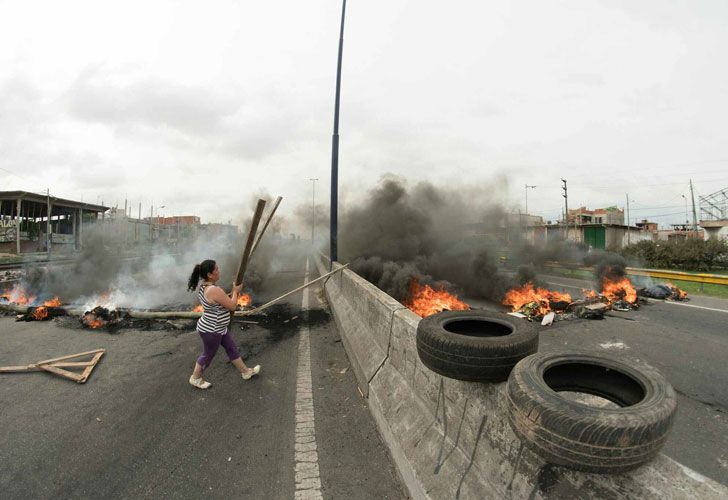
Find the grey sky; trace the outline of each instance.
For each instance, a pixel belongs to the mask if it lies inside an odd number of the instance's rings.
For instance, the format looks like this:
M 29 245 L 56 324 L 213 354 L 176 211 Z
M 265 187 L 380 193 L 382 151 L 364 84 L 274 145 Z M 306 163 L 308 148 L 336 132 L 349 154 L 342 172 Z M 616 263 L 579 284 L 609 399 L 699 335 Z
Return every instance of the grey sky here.
M 624 206 L 627 191 L 632 199 L 632 218 L 648 216 L 661 223 L 682 221 L 690 176 L 702 195 L 728 185 L 728 145 L 725 122 L 728 115 L 728 68 L 724 63 L 728 37 L 728 4 L 724 1 L 467 1 L 348 1 L 341 118 L 341 185 L 343 201 L 355 201 L 385 173 L 438 183 L 487 184 L 505 174 L 509 189 L 489 194 L 516 209 L 523 206 L 525 182 L 539 186 L 529 192 L 529 210 L 553 221 L 561 211 L 560 177 L 569 179 L 570 206 Z M 247 215 L 249 197 L 263 191 L 286 198 L 281 211 L 289 214 L 310 196 L 309 177 L 319 177 L 319 200 L 328 198 L 333 98 L 340 1 L 100 2 L 0 1 L 0 165 L 4 189 L 46 190 L 63 197 L 122 204 L 126 195 L 134 206 L 165 205 L 164 215 L 195 213 L 207 221 L 238 221 Z

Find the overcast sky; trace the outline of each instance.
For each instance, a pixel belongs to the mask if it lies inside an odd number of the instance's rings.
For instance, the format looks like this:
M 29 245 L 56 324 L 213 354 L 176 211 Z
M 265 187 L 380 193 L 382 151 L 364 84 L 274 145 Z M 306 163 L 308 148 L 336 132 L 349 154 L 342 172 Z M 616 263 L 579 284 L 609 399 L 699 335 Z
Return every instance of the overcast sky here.
M 509 188 L 494 194 L 515 210 L 524 208 L 524 183 L 538 186 L 529 192 L 529 211 L 555 221 L 563 208 L 560 177 L 569 180 L 570 207 L 623 205 L 629 192 L 633 219 L 647 217 L 662 223 L 683 221 L 689 177 L 695 182 L 696 197 L 728 186 L 728 4 L 725 0 L 411 1 L 350 0 L 347 7 L 342 88 L 340 177 L 343 202 L 356 201 L 386 173 L 438 183 L 486 184 L 505 176 Z M 261 192 L 284 196 L 284 214 L 311 198 L 309 177 L 318 177 L 317 196 L 328 200 L 336 57 L 341 3 L 327 0 L 254 1 L 0 1 L 0 189 L 50 190 L 56 196 L 123 205 L 125 196 L 147 216 L 152 200 L 164 215 L 198 214 L 206 221 L 238 221 L 249 213 L 248 199 Z

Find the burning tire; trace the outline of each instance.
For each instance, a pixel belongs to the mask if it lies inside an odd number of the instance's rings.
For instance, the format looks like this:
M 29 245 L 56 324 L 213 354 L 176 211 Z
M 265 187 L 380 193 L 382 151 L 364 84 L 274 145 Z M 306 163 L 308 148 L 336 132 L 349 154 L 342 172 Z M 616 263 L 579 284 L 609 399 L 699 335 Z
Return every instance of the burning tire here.
M 501 313 L 480 311 L 447 311 L 424 318 L 420 321 L 417 330 L 416 343 L 419 356 L 423 364 L 433 371 L 447 377 L 467 381 L 505 381 L 513 367 L 524 357 L 536 352 L 538 348 L 538 333 L 536 327 L 530 323 L 513 321 L 512 317 Z
M 526 358 L 517 364 L 509 377 L 507 388 L 510 425 L 523 443 L 549 462 L 588 472 L 616 473 L 634 469 L 654 458 L 665 443 L 675 415 L 677 402 L 674 390 L 657 370 L 643 363 L 622 361 L 618 358 L 582 352 L 566 353 L 540 353 Z M 593 407 L 566 397 L 560 391 L 583 393 L 609 400 L 615 407 Z

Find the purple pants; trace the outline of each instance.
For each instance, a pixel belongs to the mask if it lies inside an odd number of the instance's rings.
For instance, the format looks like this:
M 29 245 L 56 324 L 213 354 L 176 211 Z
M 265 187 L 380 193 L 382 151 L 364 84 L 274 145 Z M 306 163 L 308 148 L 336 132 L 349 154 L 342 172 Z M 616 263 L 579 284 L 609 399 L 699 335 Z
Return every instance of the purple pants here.
M 226 352 L 230 361 L 233 361 L 241 357 L 240 353 L 231 332 L 228 330 L 226 334 L 206 333 L 202 333 L 198 331 L 198 333 L 202 339 L 204 348 L 203 354 L 197 359 L 197 363 L 202 366 L 203 370 L 209 366 L 217 351 L 221 344 Z

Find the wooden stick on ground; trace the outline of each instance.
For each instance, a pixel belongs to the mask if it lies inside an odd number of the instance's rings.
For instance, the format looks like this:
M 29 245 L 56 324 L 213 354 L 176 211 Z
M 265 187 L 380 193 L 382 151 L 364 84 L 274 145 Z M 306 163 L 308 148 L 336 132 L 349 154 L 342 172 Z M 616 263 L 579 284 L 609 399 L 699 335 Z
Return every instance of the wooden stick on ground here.
M 282 200 L 282 197 L 278 196 L 276 200 L 269 215 L 254 244 L 251 250 L 250 255 L 252 256 L 260 243 L 260 242 L 278 207 Z
M 26 372 L 45 371 L 74 381 L 78 383 L 85 383 L 100 359 L 104 354 L 106 349 L 99 349 L 45 360 L 28 365 L 0 367 L 0 373 L 9 373 Z M 94 355 L 90 361 L 82 362 L 66 362 L 65 360 L 77 358 L 92 354 Z M 64 369 L 63 368 L 85 368 L 81 374 Z

